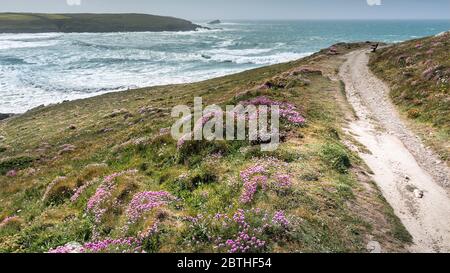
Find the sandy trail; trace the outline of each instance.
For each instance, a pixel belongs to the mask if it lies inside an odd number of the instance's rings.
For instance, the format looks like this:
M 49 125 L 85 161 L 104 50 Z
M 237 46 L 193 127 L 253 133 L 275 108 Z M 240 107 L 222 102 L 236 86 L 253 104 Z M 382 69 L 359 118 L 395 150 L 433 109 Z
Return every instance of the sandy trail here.
M 407 229 L 413 237 L 414 243 L 409 249 L 413 252 L 450 252 L 450 200 L 448 188 L 450 173 L 445 163 L 440 162 L 435 154 L 424 146 L 418 137 L 408 129 L 388 97 L 389 89 L 385 84 L 371 73 L 367 65 L 369 59 L 367 51 L 355 51 L 346 56 L 347 60 L 340 69 L 340 76 L 346 85 L 347 99 L 355 111 L 358 118 L 350 123 L 347 132 L 353 136 L 371 152 L 359 151 L 360 155 L 374 173 L 373 178 L 392 207 Z M 422 192 L 424 197 L 419 198 Z

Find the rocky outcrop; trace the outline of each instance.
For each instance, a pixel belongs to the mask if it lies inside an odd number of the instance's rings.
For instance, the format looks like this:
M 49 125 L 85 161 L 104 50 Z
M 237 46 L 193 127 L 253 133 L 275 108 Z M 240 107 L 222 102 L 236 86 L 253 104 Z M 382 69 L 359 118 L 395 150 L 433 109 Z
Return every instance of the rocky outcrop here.
M 219 20 L 213 20 L 215 21 L 211 21 L 207 24 L 211 25 L 219 24 L 223 23 Z
M 0 113 L 0 120 L 3 120 L 11 117 L 15 115 L 14 114 L 10 114 Z

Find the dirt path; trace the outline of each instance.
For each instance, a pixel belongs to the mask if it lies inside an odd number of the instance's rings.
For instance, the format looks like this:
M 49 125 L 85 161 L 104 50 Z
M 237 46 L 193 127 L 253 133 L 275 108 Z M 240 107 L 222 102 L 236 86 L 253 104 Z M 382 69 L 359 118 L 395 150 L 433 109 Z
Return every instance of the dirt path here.
M 440 162 L 437 157 L 423 145 L 418 137 L 407 128 L 388 97 L 389 88 L 371 73 L 367 65 L 369 57 L 366 51 L 357 51 L 349 54 L 346 61 L 340 70 L 340 76 L 346 86 L 347 99 L 356 112 L 357 119 L 350 122 L 347 131 L 357 140 L 366 147 L 368 151 L 359 151 L 360 155 L 374 173 L 373 178 L 381 190 L 383 194 L 414 239 L 414 243 L 411 247 L 411 252 L 450 252 L 450 200 L 448 188 L 450 173 L 446 165 Z

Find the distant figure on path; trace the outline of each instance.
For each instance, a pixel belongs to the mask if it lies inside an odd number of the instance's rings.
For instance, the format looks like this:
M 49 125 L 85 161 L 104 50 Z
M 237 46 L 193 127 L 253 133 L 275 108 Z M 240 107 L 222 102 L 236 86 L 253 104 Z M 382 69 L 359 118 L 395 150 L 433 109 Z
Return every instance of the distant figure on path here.
M 376 52 L 376 51 L 379 46 L 378 42 L 377 44 L 371 46 L 372 52 Z

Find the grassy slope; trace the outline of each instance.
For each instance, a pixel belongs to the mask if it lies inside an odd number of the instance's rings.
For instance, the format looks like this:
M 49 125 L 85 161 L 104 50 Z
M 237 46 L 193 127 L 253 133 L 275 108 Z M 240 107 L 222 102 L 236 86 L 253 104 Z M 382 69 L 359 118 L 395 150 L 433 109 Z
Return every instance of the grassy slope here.
M 449 56 L 450 48 L 450 34 L 438 37 L 430 37 L 406 42 L 383 49 L 372 56 L 370 64 L 372 70 L 392 87 L 391 97 L 394 103 L 398 105 L 407 118 L 414 120 L 413 124 L 421 134 L 425 140 L 437 150 L 444 160 L 450 162 L 450 60 Z
M 92 240 L 93 226 L 97 226 L 103 237 L 133 236 L 159 219 L 161 223 L 159 231 L 146 246 L 147 251 L 167 252 L 226 251 L 214 247 L 213 237 L 232 238 L 235 231 L 211 224 L 193 226 L 183 219 L 187 216 L 203 215 L 207 219 L 219 212 L 232 216 L 238 209 L 260 208 L 270 214 L 283 209 L 291 222 L 289 230 L 270 230 L 261 235 L 268 245 L 260 251 L 285 252 L 345 252 L 364 251 L 368 240 L 379 240 L 387 251 L 401 251 L 410 237 L 381 196 L 379 191 L 367 177 L 367 172 L 360 159 L 342 144 L 350 139 L 340 131 L 344 122 L 344 114 L 336 99 L 341 87 L 339 83 L 317 74 L 302 74 L 288 77 L 284 72 L 306 65 L 322 70 L 326 75 L 334 75 L 342 61 L 336 56 L 328 56 L 325 51 L 302 60 L 256 69 L 233 75 L 192 84 L 157 87 L 108 94 L 93 98 L 64 103 L 38 109 L 0 123 L 0 133 L 2 137 L 0 169 L 0 220 L 13 215 L 20 217 L 0 228 L 0 251 L 39 252 L 73 241 L 84 242 Z M 181 153 L 169 136 L 158 136 L 159 129 L 171 126 L 174 120 L 169 114 L 172 106 L 180 104 L 192 105 L 194 96 L 202 96 L 205 104 L 226 104 L 238 102 L 236 95 L 243 98 L 265 95 L 281 101 L 290 101 L 299 107 L 307 120 L 305 128 L 284 126 L 288 136 L 277 152 L 265 154 L 249 144 L 233 142 L 210 143 Z M 290 190 L 280 192 L 259 190 L 253 203 L 245 206 L 238 201 L 243 187 L 238 173 L 268 155 L 288 164 L 278 169 L 291 175 L 293 184 Z M 135 168 L 139 173 L 119 178 L 113 194 L 117 201 L 98 225 L 94 225 L 92 216 L 86 212 L 86 203 L 100 182 L 94 183 L 74 204 L 69 199 L 76 187 L 109 174 Z M 177 204 L 156 209 L 126 232 L 121 228 L 125 222 L 124 210 L 134 193 L 144 190 L 167 190 L 181 199 Z M 276 81 L 289 83 L 287 87 L 266 89 L 254 88 L 274 77 L 279 77 Z M 13 178 L 3 175 L 12 168 L 19 171 Z M 61 182 L 51 184 L 59 175 L 67 178 Z M 75 145 L 63 153 L 61 146 L 66 144 Z M 221 150 L 224 155 L 218 158 L 210 153 Z M 350 48 L 340 45 L 338 50 L 344 54 Z M 255 215 L 252 224 L 258 227 L 258 219 Z M 177 161 L 182 155 L 186 158 L 183 162 Z
M 141 14 L 54 14 L 8 13 L 0 13 L 0 32 L 12 33 L 25 32 L 29 33 L 44 32 L 92 32 L 143 31 L 180 31 L 195 30 L 198 26 L 188 21 L 176 18 Z

